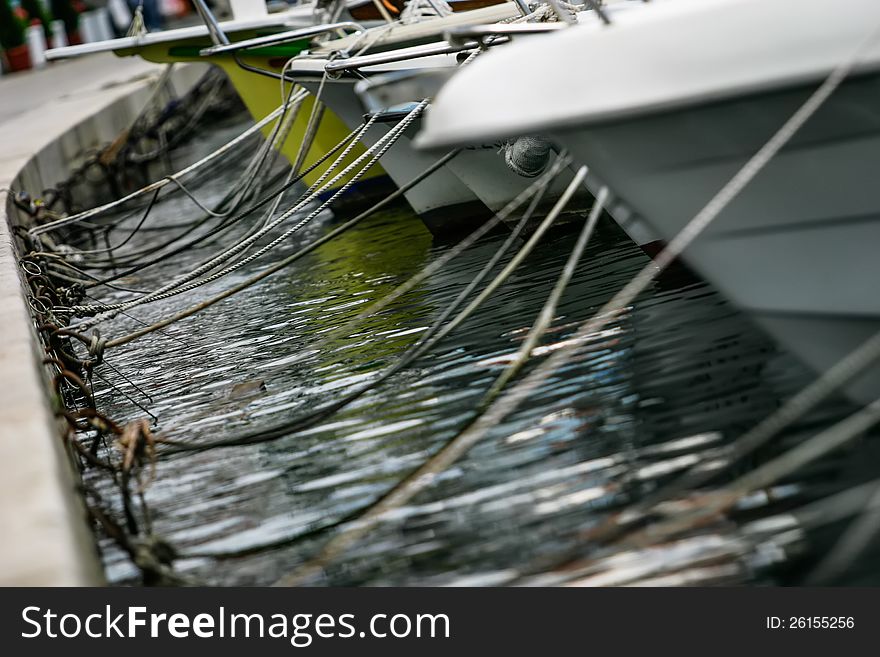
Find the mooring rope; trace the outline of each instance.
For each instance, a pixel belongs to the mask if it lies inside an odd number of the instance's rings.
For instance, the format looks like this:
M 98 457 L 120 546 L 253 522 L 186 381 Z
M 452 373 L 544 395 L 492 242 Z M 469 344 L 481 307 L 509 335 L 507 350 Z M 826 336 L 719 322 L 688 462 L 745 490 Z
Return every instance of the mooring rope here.
M 447 319 L 470 295 L 477 286 L 492 270 L 517 239 L 536 209 L 547 187 L 564 164 L 560 161 L 556 170 L 545 177 L 542 185 L 536 185 L 536 191 L 529 206 L 507 239 L 480 271 L 446 308 L 428 330 L 397 361 L 364 385 L 331 402 L 321 405 L 305 414 L 279 424 L 250 433 L 219 440 L 194 444 L 164 441 L 175 446 L 173 451 L 202 451 L 217 448 L 248 445 L 273 441 L 295 432 L 303 430 L 331 416 L 401 371 L 436 345 L 475 311 L 492 294 L 483 292 L 475 303 L 473 302 L 448 323 Z M 492 283 L 492 292 L 512 272 L 514 268 L 506 268 Z M 532 249 L 538 239 L 532 239 L 524 248 L 526 253 Z
M 873 488 L 872 494 L 865 502 L 859 516 L 854 520 L 804 581 L 805 586 L 826 585 L 842 574 L 850 564 L 854 563 L 858 556 L 866 550 L 880 529 L 880 482 L 875 481 L 871 484 Z
M 177 313 L 166 319 L 147 326 L 140 330 L 107 342 L 107 348 L 120 346 L 193 315 L 252 286 L 269 276 L 287 267 L 307 254 L 351 228 L 398 198 L 444 166 L 461 151 L 455 150 L 441 158 L 412 180 L 381 201 L 335 229 L 323 237 L 317 239 L 279 262 L 256 274 L 239 284 L 229 288 L 214 296 Z
M 661 542 L 681 533 L 710 522 L 728 511 L 746 494 L 769 487 L 773 483 L 853 440 L 880 421 L 880 398 L 782 454 L 759 466 L 705 499 L 701 504 L 678 515 L 653 523 L 648 529 L 632 532 L 617 541 L 619 545 L 641 544 L 646 540 Z
M 726 446 L 719 449 L 708 459 L 714 467 L 695 467 L 668 484 L 658 489 L 627 509 L 624 517 L 631 521 L 638 519 L 662 502 L 690 489 L 698 487 L 717 475 L 721 463 L 729 467 L 754 452 L 860 374 L 880 359 L 880 332 L 878 332 L 836 363 L 818 378 L 784 403 L 780 408 Z M 596 531 L 594 535 L 599 536 L 601 532 Z M 613 524 L 623 521 L 618 519 Z
M 212 269 L 218 264 L 232 257 L 250 245 L 295 212 L 295 210 L 289 210 L 272 222 L 263 226 L 260 230 L 210 258 L 184 277 L 165 286 L 139 299 L 110 306 L 90 306 L 75 308 L 71 310 L 84 314 L 90 314 L 103 310 L 112 310 L 116 311 L 132 307 L 141 303 L 152 300 L 160 294 L 176 287 Z M 326 153 L 325 156 L 302 174 L 284 184 L 281 190 L 277 190 L 260 201 L 257 205 L 238 215 L 233 221 L 242 219 L 259 207 L 275 200 L 280 193 L 307 174 L 327 158 Z M 350 147 L 355 143 L 357 130 L 342 140 L 331 153 L 346 144 Z M 296 207 L 304 205 L 311 201 L 306 193 L 302 198 L 307 200 L 298 202 Z M 336 160 L 341 160 L 349 150 L 347 146 L 345 151 Z M 90 324 L 84 321 L 80 326 Z
M 261 143 L 242 175 L 219 203 L 216 211 L 210 209 L 191 193 L 179 178 L 186 174 L 199 170 L 216 156 L 223 153 L 232 145 L 238 144 L 246 136 L 250 136 L 251 131 L 247 131 L 208 156 L 179 172 L 138 190 L 114 203 L 107 204 L 33 229 L 30 236 L 35 237 L 40 229 L 57 225 L 78 222 L 116 207 L 115 203 L 120 203 L 152 191 L 154 196 L 148 205 L 144 218 L 148 215 L 154 204 L 160 190 L 167 184 L 173 183 L 197 205 L 208 216 L 220 217 L 229 215 L 249 197 L 256 180 L 258 188 L 262 183 L 258 176 L 268 160 L 268 155 L 272 152 L 271 147 L 275 145 L 279 129 L 292 119 L 307 94 L 304 89 L 294 98 L 292 86 L 290 97 L 279 107 L 281 111 L 269 139 Z M 116 226 L 118 222 L 103 229 L 107 232 Z M 196 220 L 193 225 L 197 226 L 204 222 Z M 218 210 L 227 205 L 225 212 Z M 77 255 L 85 255 L 81 250 Z
M 460 432 L 455 438 L 448 442 L 393 488 L 374 502 L 353 522 L 330 540 L 317 555 L 290 575 L 279 580 L 275 585 L 290 586 L 304 582 L 306 578 L 315 574 L 368 533 L 379 522 L 382 515 L 405 504 L 426 486 L 440 472 L 446 469 L 476 443 L 459 440 L 464 433 Z M 488 297 L 524 259 L 564 209 L 586 176 L 587 167 L 581 167 L 541 224 L 526 244 L 496 277 L 470 305 L 479 305 L 480 300 Z M 587 221 L 587 236 L 592 231 L 602 206 L 597 202 Z M 586 239 L 578 239 L 572 251 L 572 259 L 579 260 L 586 243 Z M 571 276 L 570 269 L 567 265 L 562 271 L 555 286 L 564 288 Z M 536 321 L 535 327 L 541 326 L 543 314 Z M 451 331 L 455 322 L 450 322 L 446 328 Z
M 162 179 L 133 192 L 119 199 L 85 211 L 31 228 L 28 232 L 34 237 L 84 220 L 107 212 L 141 196 L 155 191 L 171 183 L 171 178 L 179 178 L 199 169 L 226 153 L 240 143 L 258 132 L 281 114 L 284 108 L 280 106 L 238 136 L 196 162 Z
M 371 167 L 375 164 L 394 143 L 408 126 L 421 112 L 427 104 L 427 99 L 412 109 L 404 118 L 347 167 L 319 189 L 311 193 L 307 199 L 298 203 L 280 217 L 269 224 L 267 228 L 238 243 L 219 256 L 214 258 L 184 277 L 138 299 L 119 304 L 111 304 L 99 308 L 76 306 L 72 309 L 75 313 L 108 312 L 130 309 L 144 303 L 160 300 L 189 291 L 218 279 L 242 267 L 263 255 L 284 241 L 311 221 L 343 194 Z M 251 244 L 268 231 L 325 190 L 331 188 L 368 157 L 372 158 L 329 198 L 302 220 L 273 240 L 250 255 L 217 272 L 197 281 L 183 284 L 207 272 L 217 264 L 236 254 Z M 91 326 L 109 317 L 101 317 L 79 323 L 80 328 Z M 365 125 L 365 130 L 375 119 L 375 114 Z M 339 158 L 343 158 L 348 154 L 345 150 Z M 312 186 L 318 186 L 322 178 Z
M 278 197 L 320 166 L 347 144 L 351 142 L 357 134 L 357 130 L 349 134 L 315 162 L 299 174 L 285 183 L 279 188 L 267 194 L 258 201 L 212 231 L 179 246 L 169 252 L 162 254 L 150 261 L 138 265 L 130 269 L 102 280 L 102 282 L 115 280 L 132 274 L 164 261 L 169 258 L 191 248 L 207 239 L 215 237 L 222 231 L 226 230 L 247 217 L 252 213 L 264 206 L 275 201 Z M 183 237 L 179 236 L 172 240 L 169 244 Z
M 562 272 L 535 322 L 530 330 L 513 360 L 498 377 L 481 402 L 481 406 L 487 406 L 519 372 L 531 356 L 533 350 L 546 332 L 554 319 L 559 302 L 574 274 L 603 210 L 608 197 L 608 188 L 603 186 L 600 190 Z M 577 171 L 582 180 L 587 173 L 586 166 Z
M 130 308 L 143 303 L 171 296 L 169 292 L 178 288 L 175 294 L 182 293 L 180 286 L 209 271 L 219 264 L 239 253 L 318 197 L 320 193 L 332 185 L 358 165 L 367 153 L 360 157 L 328 183 L 321 185 L 339 163 L 343 161 L 358 142 L 359 138 L 373 122 L 369 120 L 341 142 L 347 144 L 335 161 L 293 206 L 255 233 L 207 260 L 186 275 L 141 298 L 127 302 L 98 307 L 86 307 L 74 308 L 74 312 L 86 314 L 102 311 L 113 311 Z M 294 228 L 297 230 L 311 219 L 311 214 L 307 220 L 300 221 Z M 321 209 L 330 203 L 325 202 Z

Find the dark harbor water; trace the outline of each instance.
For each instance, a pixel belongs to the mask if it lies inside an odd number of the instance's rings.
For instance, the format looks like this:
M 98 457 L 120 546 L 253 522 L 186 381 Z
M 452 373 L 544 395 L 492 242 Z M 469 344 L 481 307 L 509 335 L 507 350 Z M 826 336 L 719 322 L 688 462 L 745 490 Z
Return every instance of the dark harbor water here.
M 672 544 L 597 554 L 584 534 L 605 516 L 698 460 L 702 450 L 733 439 L 778 407 L 781 400 L 811 381 L 813 375 L 783 352 L 706 284 L 679 274 L 662 279 L 519 408 L 410 503 L 390 513 L 356 545 L 332 561 L 315 583 L 331 585 L 500 584 L 575 581 L 579 583 L 798 583 L 843 523 L 813 533 L 796 531 L 780 520 L 787 510 L 866 478 L 859 467 L 877 446 L 870 440 L 748 499 L 730 519 Z M 146 496 L 154 532 L 178 551 L 175 571 L 192 582 L 216 585 L 272 584 L 315 555 L 337 532 L 457 433 L 532 325 L 574 244 L 575 229 L 551 231 L 506 284 L 460 328 L 410 367 L 321 424 L 268 443 L 160 457 Z M 402 204 L 357 226 L 260 284 L 168 329 L 108 352 L 95 381 L 97 407 L 121 424 L 145 416 L 133 398 L 158 419 L 158 434 L 182 441 L 213 440 L 276 425 L 373 378 L 411 346 L 499 247 L 505 235 L 489 235 L 380 314 L 362 323 L 354 336 L 327 337 L 330 332 L 451 248 L 437 242 Z M 611 221 L 604 221 L 592 240 L 534 362 L 559 344 L 649 261 Z M 163 318 L 239 281 L 339 225 L 329 212 L 278 249 L 232 275 L 196 291 L 135 309 L 101 326 L 110 339 Z M 154 290 L 232 241 L 234 233 L 124 280 L 126 286 Z M 140 572 L 109 537 L 98 535 L 108 579 L 116 583 L 137 583 Z M 757 456 L 759 460 L 822 428 L 848 410 L 842 405 L 828 405 Z M 148 226 L 176 225 L 195 213 L 194 206 L 179 194 L 158 205 Z M 220 197 L 238 172 L 232 165 L 194 189 L 204 202 Z M 116 513 L 122 514 L 112 479 L 92 468 L 84 476 Z M 186 162 L 240 131 L 240 125 L 223 127 L 179 156 Z M 588 556 L 601 560 L 588 574 L 565 578 L 566 564 Z M 136 250 L 164 237 L 160 230 L 138 232 L 130 247 Z M 128 293 L 103 290 L 96 298 L 108 302 L 131 298 Z M 848 581 L 872 581 L 873 568 L 857 568 Z M 149 402 L 119 372 L 149 395 Z

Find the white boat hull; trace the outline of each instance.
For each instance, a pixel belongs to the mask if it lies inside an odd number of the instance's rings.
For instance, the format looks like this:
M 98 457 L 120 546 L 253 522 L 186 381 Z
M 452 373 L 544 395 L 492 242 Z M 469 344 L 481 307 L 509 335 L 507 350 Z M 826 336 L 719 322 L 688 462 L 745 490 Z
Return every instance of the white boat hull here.
M 880 5 L 874 0 L 840 0 L 832 5 L 818 0 L 664 0 L 623 15 L 610 26 L 575 27 L 490 51 L 454 76 L 438 95 L 417 146 L 441 148 L 524 134 L 549 134 L 591 168 L 593 186 L 606 182 L 619 201 L 611 211 L 632 235 L 642 218 L 659 237 L 669 241 L 784 124 L 834 68 L 851 61 L 853 73 L 787 145 L 684 253 L 684 259 L 798 356 L 822 373 L 880 328 L 880 299 L 874 290 L 880 268 L 874 249 L 880 242 L 880 189 L 875 180 L 880 163 Z M 874 366 L 845 390 L 852 399 L 866 403 L 880 397 L 880 366 Z
M 880 75 L 863 75 L 846 83 L 805 127 L 685 252 L 685 260 L 817 371 L 824 371 L 880 329 L 880 298 L 872 291 L 880 276 L 880 188 L 875 177 L 880 168 Z M 815 87 L 811 85 L 640 117 L 557 132 L 554 137 L 582 160 L 666 241 L 674 237 L 806 99 Z M 852 397 L 864 403 L 880 397 L 880 373 L 876 367 L 847 390 Z
M 451 171 L 448 165 L 433 173 L 429 181 L 416 186 L 403 194 L 414 211 L 427 222 L 434 232 L 440 232 L 436 225 L 443 225 L 442 211 L 458 208 L 462 212 L 472 212 L 474 204 L 485 212 L 477 196 Z M 382 166 L 397 186 L 403 186 L 438 160 L 436 155 L 416 150 L 410 143 L 418 128 L 416 121 L 381 158 Z M 350 82 L 328 82 L 324 86 L 320 96 L 330 109 L 352 130 L 363 123 L 363 110 Z M 393 126 L 376 124 L 362 136 L 362 142 L 370 148 Z M 305 82 L 304 86 L 313 93 L 318 93 L 318 83 Z M 455 216 L 448 216 L 450 223 L 455 220 Z
M 432 232 L 439 235 L 473 230 L 480 219 L 500 210 L 523 191 L 533 181 L 517 174 L 508 168 L 500 151 L 501 144 L 487 144 L 465 149 L 445 166 L 433 174 L 429 180 L 404 193 L 406 200 Z M 420 128 L 421 121 L 417 119 L 382 157 L 381 164 L 397 186 L 402 186 L 437 160 L 437 154 L 424 152 L 415 148 L 411 141 Z M 329 107 L 352 130 L 363 122 L 363 110 L 350 82 L 327 82 L 322 92 L 322 97 Z M 557 199 L 573 177 L 572 171 L 565 171 L 557 177 L 545 194 L 543 208 Z M 379 124 L 366 132 L 362 140 L 365 145 L 372 147 L 392 126 Z M 318 90 L 317 83 L 307 82 L 303 85 L 315 94 Z

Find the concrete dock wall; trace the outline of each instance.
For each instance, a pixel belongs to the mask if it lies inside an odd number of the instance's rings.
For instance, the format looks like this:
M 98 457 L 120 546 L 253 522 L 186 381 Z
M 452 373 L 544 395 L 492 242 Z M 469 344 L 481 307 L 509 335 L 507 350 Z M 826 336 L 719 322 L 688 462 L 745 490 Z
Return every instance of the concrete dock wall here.
M 102 584 L 103 579 L 95 546 L 60 436 L 60 427 L 51 409 L 50 381 L 29 309 L 12 228 L 20 219 L 7 190 L 26 190 L 34 196 L 68 177 L 86 151 L 102 146 L 113 139 L 133 121 L 150 98 L 152 85 L 164 68 L 132 58 L 118 59 L 111 55 L 102 55 L 56 64 L 38 73 L 0 77 L 0 385 L 0 533 L 0 586 L 70 586 Z M 207 70 L 201 64 L 175 67 L 171 82 L 181 94 Z

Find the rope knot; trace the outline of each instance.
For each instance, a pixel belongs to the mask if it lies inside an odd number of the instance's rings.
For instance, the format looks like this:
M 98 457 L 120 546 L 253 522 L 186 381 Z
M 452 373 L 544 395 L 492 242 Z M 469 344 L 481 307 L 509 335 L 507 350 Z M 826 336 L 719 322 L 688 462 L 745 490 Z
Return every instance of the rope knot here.
M 94 358 L 94 365 L 99 365 L 103 360 L 104 352 L 107 340 L 101 337 L 99 330 L 96 328 L 92 333 L 88 347 L 88 354 Z

